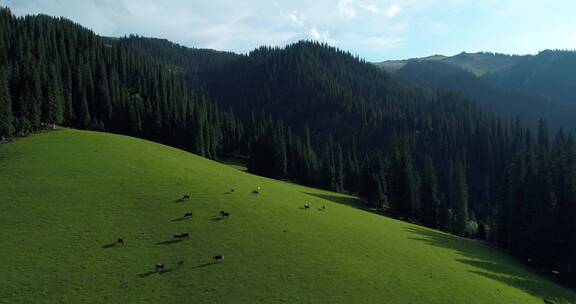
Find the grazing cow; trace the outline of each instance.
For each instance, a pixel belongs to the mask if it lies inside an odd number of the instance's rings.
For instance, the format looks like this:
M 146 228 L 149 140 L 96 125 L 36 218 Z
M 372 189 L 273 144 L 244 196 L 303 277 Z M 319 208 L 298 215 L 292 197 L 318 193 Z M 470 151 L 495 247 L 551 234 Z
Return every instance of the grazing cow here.
M 230 216 L 230 213 L 224 211 L 220 211 L 219 213 L 221 217 L 226 217 L 226 218 Z
M 175 234 L 174 233 L 173 238 L 178 239 L 190 238 L 189 237 L 189 233 L 183 233 L 179 234 Z
M 213 255 L 213 260 L 216 262 L 222 262 L 224 258 L 224 256 L 222 255 L 215 255 L 214 257 Z
M 165 271 L 165 267 L 164 264 L 156 264 L 155 269 L 156 272 Z
M 326 209 L 326 205 L 323 205 L 322 207 L 322 211 L 325 211 Z
M 304 204 L 304 209 L 309 209 L 310 207 L 311 206 L 307 203 Z
M 119 237 L 117 240 L 117 244 L 122 245 L 124 245 L 124 241 L 122 237 Z
M 189 217 L 193 217 L 193 213 L 192 212 L 189 212 L 185 213 L 184 217 L 186 218 Z
M 182 198 L 182 200 L 190 200 L 190 195 L 184 195 Z
M 230 192 L 234 192 L 236 190 L 232 188 L 231 190 L 230 188 Z
M 180 260 L 182 261 L 178 261 L 177 264 L 179 266 L 183 265 L 184 263 L 184 261 Z

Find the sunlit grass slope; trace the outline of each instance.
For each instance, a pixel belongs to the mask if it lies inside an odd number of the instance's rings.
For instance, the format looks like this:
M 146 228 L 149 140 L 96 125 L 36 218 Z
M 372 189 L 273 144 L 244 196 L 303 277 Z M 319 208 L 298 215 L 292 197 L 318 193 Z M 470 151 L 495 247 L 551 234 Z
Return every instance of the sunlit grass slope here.
M 553 299 L 560 303 L 573 303 L 576 299 L 575 293 L 535 275 L 505 255 L 485 245 L 391 219 L 354 208 L 355 198 L 250 175 L 233 168 L 169 147 L 133 138 L 94 132 L 65 130 L 33 136 L 0 146 L 0 303 L 404 303 L 503 303 L 542 303 L 543 298 Z M 190 238 L 179 242 L 172 241 L 172 234 L 190 232 Z M 153 272 L 156 263 L 164 263 L 167 270 L 161 274 Z M 212 255 L 222 254 L 226 258 L 220 263 L 211 263 Z M 230 213 L 229 219 L 218 219 L 220 209 Z M 112 245 L 120 235 L 124 237 L 125 246 Z M 190 201 L 176 201 L 185 194 L 191 195 Z M 306 201 L 311 203 L 311 210 L 300 209 Z M 193 212 L 193 219 L 181 218 L 187 212 Z M 262 192 L 257 195 L 250 193 L 259 185 Z M 325 204 L 327 211 L 317 210 Z

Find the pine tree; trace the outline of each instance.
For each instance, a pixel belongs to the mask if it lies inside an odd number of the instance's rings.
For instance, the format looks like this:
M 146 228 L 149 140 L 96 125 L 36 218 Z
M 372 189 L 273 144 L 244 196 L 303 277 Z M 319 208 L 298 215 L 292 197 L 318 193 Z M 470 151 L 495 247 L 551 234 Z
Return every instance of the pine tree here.
M 383 160 L 380 157 L 372 158 L 365 157 L 360 175 L 360 183 L 359 192 L 360 196 L 366 199 L 369 207 L 376 208 L 386 208 L 390 207 L 387 194 L 387 183 Z
M 344 190 L 344 169 L 343 152 L 341 147 L 339 143 L 337 143 L 335 149 L 334 155 L 335 171 L 335 183 L 336 191 L 339 192 L 343 192 Z
M 358 160 L 356 153 L 356 147 L 355 140 L 353 140 L 351 151 L 346 153 L 346 163 L 344 177 L 344 187 L 348 192 L 353 193 L 358 193 L 358 182 L 360 171 Z
M 111 98 L 109 86 L 108 75 L 105 65 L 100 62 L 98 71 L 97 100 L 98 107 L 99 117 L 103 122 L 108 123 L 112 117 L 112 113 Z
M 465 235 L 468 231 L 468 222 L 469 218 L 468 201 L 469 197 L 468 192 L 468 188 L 466 180 L 466 175 L 465 170 L 461 161 L 457 161 L 455 166 L 454 195 L 453 199 L 454 209 L 454 213 L 455 227 L 456 232 Z
M 438 188 L 438 183 L 434 166 L 432 159 L 427 157 L 423 173 L 421 188 L 420 189 L 421 193 L 420 197 L 422 208 L 422 220 L 425 226 L 434 228 L 438 227 L 440 203 Z
M 396 163 L 392 174 L 389 178 L 393 184 L 393 191 L 390 199 L 391 205 L 391 212 L 397 216 L 411 218 L 415 215 L 414 211 L 415 203 L 415 179 L 414 170 L 411 158 L 407 151 L 403 151 Z
M 44 99 L 43 112 L 43 121 L 48 124 L 53 126 L 56 124 L 62 124 L 64 117 L 64 103 L 61 84 L 55 66 L 51 65 L 50 71 L 51 75 L 54 75 L 50 80 L 45 83 L 45 91 L 46 93 Z
M 32 66 L 30 73 L 30 85 L 31 95 L 28 106 L 27 113 L 29 113 L 29 119 L 34 130 L 38 130 L 41 126 L 42 106 L 43 95 L 42 92 L 42 82 L 40 72 L 36 66 Z
M 12 111 L 12 103 L 7 80 L 7 73 L 4 68 L 0 68 L 0 138 L 3 139 L 12 136 L 15 130 L 13 123 L 14 119 Z

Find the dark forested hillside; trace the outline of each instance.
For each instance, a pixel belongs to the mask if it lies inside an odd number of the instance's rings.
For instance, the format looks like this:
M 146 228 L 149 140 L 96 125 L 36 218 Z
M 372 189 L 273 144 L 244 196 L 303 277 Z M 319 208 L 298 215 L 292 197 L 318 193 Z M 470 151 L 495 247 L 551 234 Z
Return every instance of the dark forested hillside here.
M 2 31 L 0 54 L 2 69 L 3 104 L 11 104 L 12 111 L 7 111 L 2 122 L 2 136 L 20 135 L 52 125 L 62 125 L 124 133 L 154 140 L 188 149 L 203 155 L 214 157 L 218 139 L 221 138 L 219 127 L 215 127 L 227 114 L 218 110 L 201 88 L 188 81 L 180 67 L 166 59 L 174 55 L 169 52 L 162 52 L 162 45 L 144 39 L 139 43 L 143 46 L 138 49 L 135 36 L 117 40 L 100 38 L 90 31 L 65 19 L 56 19 L 45 16 L 14 18 L 7 9 L 0 11 Z M 200 50 L 186 50 L 196 55 L 186 59 L 186 68 L 201 67 L 204 63 L 221 61 L 218 56 L 227 57 L 219 53 Z M 160 51 L 165 55 L 156 56 Z
M 576 132 L 576 106 L 568 104 L 544 95 L 490 81 L 483 77 L 478 77 L 471 72 L 449 63 L 437 61 L 410 61 L 397 71 L 394 75 L 415 83 L 434 88 L 446 90 L 459 91 L 475 100 L 484 107 L 500 115 L 512 117 L 518 116 L 524 124 L 535 127 L 540 119 L 546 119 L 554 131 L 563 128 L 572 132 Z
M 162 40 L 134 37 L 104 38 L 67 20 L 42 16 L 14 17 L 7 8 L 0 11 L 0 135 L 5 138 L 59 125 L 121 133 L 150 139 L 185 149 L 210 158 L 232 156 L 248 158 L 248 169 L 253 173 L 361 195 L 369 207 L 388 210 L 393 215 L 459 234 L 489 240 L 542 267 L 561 271 L 567 282 L 576 279 L 576 228 L 572 219 L 576 210 L 576 148 L 571 136 L 561 131 L 551 139 L 547 124 L 542 121 L 536 131 L 524 128 L 518 120 L 501 118 L 459 93 L 420 88 L 395 79 L 378 68 L 343 51 L 316 42 L 301 42 L 282 48 L 263 47 L 245 55 L 186 48 Z
M 515 88 L 537 93 L 569 104 L 576 105 L 576 76 L 574 72 L 576 68 L 576 51 L 547 50 L 542 52 L 535 56 L 526 56 L 518 63 L 500 71 L 483 75 L 484 80 L 503 86 Z

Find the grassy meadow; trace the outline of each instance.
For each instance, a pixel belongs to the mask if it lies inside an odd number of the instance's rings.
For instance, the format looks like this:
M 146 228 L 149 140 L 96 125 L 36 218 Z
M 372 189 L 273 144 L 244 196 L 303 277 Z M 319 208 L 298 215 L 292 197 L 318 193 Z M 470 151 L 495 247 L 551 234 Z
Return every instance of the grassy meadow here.
M 576 303 L 576 293 L 543 278 L 501 252 L 486 245 L 374 214 L 355 207 L 359 203 L 356 198 L 251 175 L 233 167 L 205 159 L 177 149 L 134 138 L 88 131 L 64 130 L 30 136 L 0 146 L 0 303 L 392 303 L 537 304 L 548 298 L 558 303 Z M 190 239 L 173 240 L 173 234 L 190 232 Z M 224 254 L 224 262 L 212 264 L 212 255 Z M 162 262 L 167 270 L 158 274 L 153 267 Z M 221 218 L 218 214 L 222 209 L 230 213 L 230 218 Z M 124 245 L 115 244 L 117 237 L 124 237 Z M 185 194 L 192 196 L 189 201 L 178 200 Z M 260 194 L 251 193 L 258 185 L 262 189 Z M 305 202 L 312 204 L 309 210 L 302 209 Z M 182 217 L 187 212 L 193 212 L 193 218 Z

